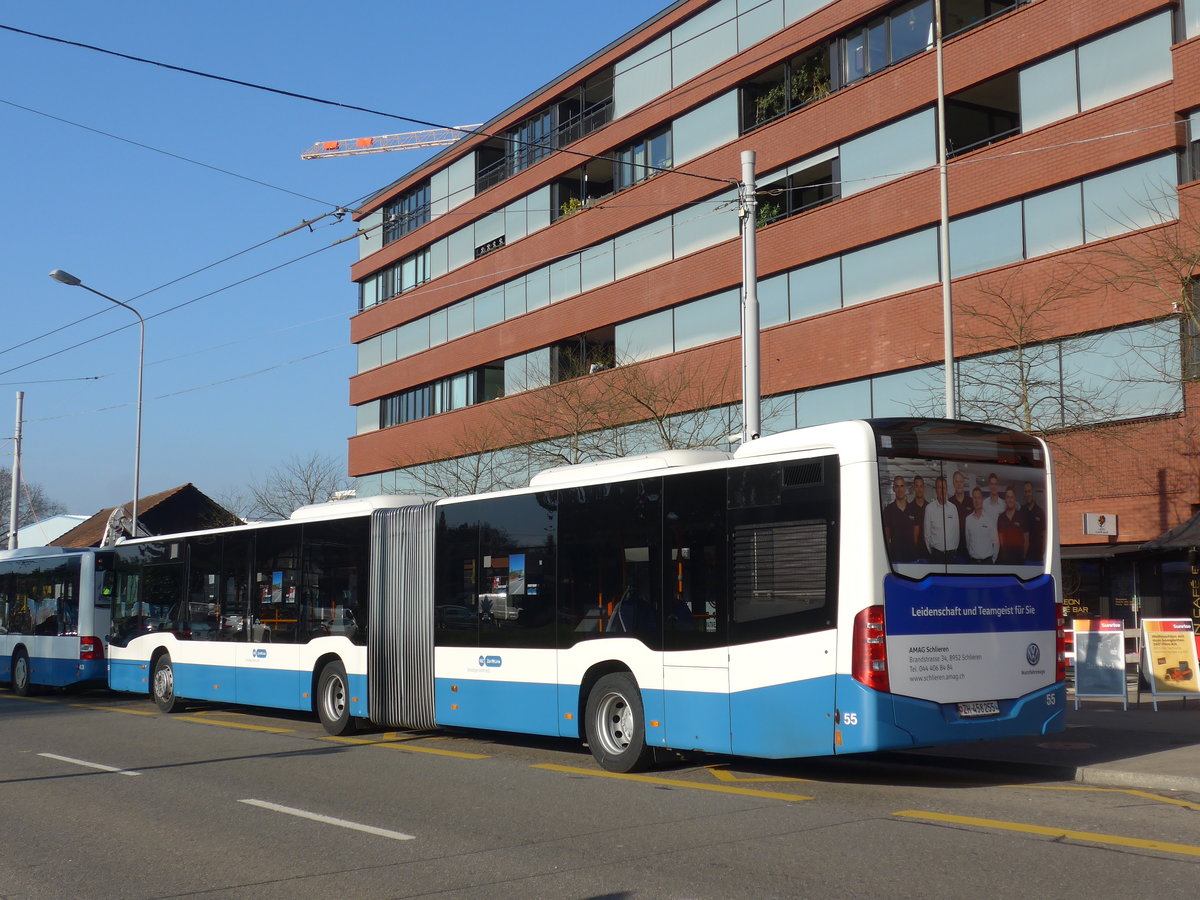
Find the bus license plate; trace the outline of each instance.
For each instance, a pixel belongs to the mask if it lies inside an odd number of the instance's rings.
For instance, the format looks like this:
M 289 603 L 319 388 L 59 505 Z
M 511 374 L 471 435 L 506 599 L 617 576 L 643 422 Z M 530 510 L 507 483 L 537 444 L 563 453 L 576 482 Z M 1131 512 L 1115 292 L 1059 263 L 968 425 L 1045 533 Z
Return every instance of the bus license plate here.
M 980 717 L 998 715 L 1000 711 L 998 701 L 978 701 L 978 702 L 958 703 L 958 712 L 961 717 Z

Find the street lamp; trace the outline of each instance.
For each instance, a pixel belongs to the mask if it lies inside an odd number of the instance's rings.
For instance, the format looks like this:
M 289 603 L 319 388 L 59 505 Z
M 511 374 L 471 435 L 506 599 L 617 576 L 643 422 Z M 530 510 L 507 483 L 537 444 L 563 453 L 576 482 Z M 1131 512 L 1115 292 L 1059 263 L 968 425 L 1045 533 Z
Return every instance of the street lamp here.
M 75 276 L 60 269 L 56 269 L 49 273 L 52 279 L 65 285 L 81 287 L 88 291 L 130 311 L 137 317 L 139 324 L 139 351 L 134 466 L 134 477 L 132 511 L 132 536 L 136 538 L 138 531 L 138 522 L 140 483 L 140 456 L 142 425 L 144 351 L 145 330 L 143 318 L 134 307 L 91 287 Z

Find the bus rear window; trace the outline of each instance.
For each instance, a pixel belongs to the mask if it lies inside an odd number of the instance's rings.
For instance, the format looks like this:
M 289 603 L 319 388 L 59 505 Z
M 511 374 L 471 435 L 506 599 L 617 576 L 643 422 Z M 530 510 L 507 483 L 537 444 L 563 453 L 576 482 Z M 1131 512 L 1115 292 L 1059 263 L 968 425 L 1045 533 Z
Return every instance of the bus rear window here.
M 879 458 L 921 458 L 933 460 L 991 462 L 996 464 L 1044 468 L 1045 460 L 1041 444 L 1029 435 L 996 426 L 968 422 L 909 419 L 875 420 L 871 423 L 876 432 Z
M 1030 579 L 1046 571 L 1047 527 L 1046 471 L 1042 467 L 1000 464 L 996 462 L 894 457 L 879 460 L 879 484 L 885 544 L 894 572 L 917 579 L 929 574 L 1009 573 Z

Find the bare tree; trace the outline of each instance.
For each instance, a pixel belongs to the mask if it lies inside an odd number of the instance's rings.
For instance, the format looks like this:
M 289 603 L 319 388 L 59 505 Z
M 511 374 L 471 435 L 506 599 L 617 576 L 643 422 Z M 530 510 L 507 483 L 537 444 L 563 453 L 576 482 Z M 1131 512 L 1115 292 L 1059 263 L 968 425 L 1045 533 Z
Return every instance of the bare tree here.
M 1043 436 L 1053 431 L 1083 426 L 1112 418 L 1119 406 L 1119 380 L 1089 378 L 1083 358 L 1098 347 L 1105 336 L 1103 330 L 1072 337 L 1068 342 L 1058 339 L 1064 321 L 1070 321 L 1071 309 L 1087 291 L 1069 277 L 1046 280 L 1018 279 L 1007 273 L 980 281 L 972 299 L 956 308 L 955 344 L 960 357 L 956 367 L 959 413 L 965 418 L 1001 424 Z
M 248 485 L 249 503 L 245 506 L 248 517 L 260 519 L 284 519 L 301 506 L 330 501 L 337 492 L 350 488 L 350 483 L 341 461 L 314 452 L 308 457 L 293 457 L 275 467 L 262 479 Z
M 531 372 L 521 392 L 459 432 L 442 439 L 446 457 L 423 464 L 404 456 L 393 457 L 392 464 L 403 471 L 406 484 L 419 493 L 457 496 L 525 485 L 532 474 L 547 468 L 664 449 L 728 448 L 730 434 L 740 428 L 740 410 L 734 405 L 720 402 L 732 373 L 728 364 L 720 362 L 703 371 L 683 358 L 617 365 L 597 363 L 595 354 L 585 364 L 562 352 L 555 360 L 554 372 Z M 775 415 L 774 404 L 768 401 L 763 405 Z
M 579 371 L 560 364 L 557 381 L 530 385 L 531 389 L 515 398 L 511 418 L 518 423 L 514 433 L 525 446 L 533 469 L 611 458 L 651 450 L 727 447 L 730 433 L 737 428 L 741 413 L 735 407 L 717 401 L 725 396 L 731 372 L 722 361 L 703 368 L 678 355 L 669 358 L 642 362 L 627 360 L 615 366 Z
M 392 461 L 394 465 L 405 470 L 406 482 L 400 489 L 401 493 L 413 492 L 421 495 L 444 496 L 463 496 L 514 487 L 527 483 L 529 476 L 529 461 L 523 447 L 496 447 L 504 432 L 502 423 L 493 416 L 444 438 L 441 445 L 450 455 L 444 458 L 414 465 L 410 459 L 397 458 Z
M 42 485 L 22 480 L 18 505 L 17 528 L 23 527 L 67 511 L 64 505 L 48 497 Z M 0 550 L 7 546 L 7 541 L 10 512 L 12 477 L 10 468 L 0 468 L 0 532 L 5 538 Z

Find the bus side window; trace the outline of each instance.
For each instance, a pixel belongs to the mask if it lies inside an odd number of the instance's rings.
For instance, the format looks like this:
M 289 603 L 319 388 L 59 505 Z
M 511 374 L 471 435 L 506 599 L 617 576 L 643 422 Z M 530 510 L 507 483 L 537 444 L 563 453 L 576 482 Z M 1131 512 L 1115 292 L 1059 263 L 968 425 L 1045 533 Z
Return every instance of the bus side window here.
M 671 476 L 664 478 L 663 555 L 664 577 L 664 641 L 666 650 L 691 649 L 721 645 L 727 640 L 728 588 L 727 563 L 728 549 L 726 503 L 727 471 L 719 470 Z
M 662 554 L 662 478 L 645 479 L 565 489 L 559 492 L 559 645 L 566 648 L 584 639 L 636 635 L 652 649 L 662 648 Z

